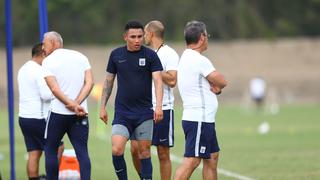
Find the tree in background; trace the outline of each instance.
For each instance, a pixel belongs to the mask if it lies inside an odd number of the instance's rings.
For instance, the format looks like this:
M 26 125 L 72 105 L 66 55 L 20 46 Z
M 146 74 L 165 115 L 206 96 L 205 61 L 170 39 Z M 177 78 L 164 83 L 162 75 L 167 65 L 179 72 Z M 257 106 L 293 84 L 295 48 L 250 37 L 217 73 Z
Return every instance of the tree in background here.
M 95 44 L 118 43 L 123 31 L 121 25 L 132 19 L 137 19 L 143 22 L 147 22 L 154 19 L 161 20 L 165 25 L 167 29 L 166 34 L 167 39 L 173 41 L 183 41 L 183 29 L 186 22 L 195 19 L 203 21 L 211 28 L 207 30 L 217 39 L 225 40 L 237 38 L 268 38 L 306 36 L 308 37 L 319 36 L 320 32 L 320 0 L 297 0 L 293 1 L 289 0 L 210 0 L 164 0 L 160 1 L 138 0 L 97 0 L 93 1 L 89 0 L 74 1 L 68 0 L 47 0 L 49 23 L 49 30 L 55 30 L 61 32 L 65 38 L 67 42 L 82 44 Z M 12 0 L 13 26 L 13 42 L 15 46 L 27 45 L 38 40 L 38 1 Z M 5 32 L 0 30 L 0 38 L 1 46 L 4 46 L 5 38 Z M 5 21 L 3 17 L 0 20 L 0 28 L 4 29 Z M 4 9 L 4 3 L 0 3 L 0 9 Z

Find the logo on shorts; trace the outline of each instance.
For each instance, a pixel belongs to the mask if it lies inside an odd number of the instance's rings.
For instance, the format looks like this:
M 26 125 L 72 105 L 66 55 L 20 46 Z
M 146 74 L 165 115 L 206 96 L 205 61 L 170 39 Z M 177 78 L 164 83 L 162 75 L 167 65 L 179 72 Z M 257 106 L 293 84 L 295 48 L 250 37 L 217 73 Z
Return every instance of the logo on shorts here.
M 81 123 L 83 124 L 81 125 L 87 125 L 88 123 L 87 119 L 83 119 Z
M 167 139 L 159 139 L 160 143 L 161 142 L 167 141 Z
M 205 153 L 206 149 L 206 147 L 205 146 L 201 146 L 200 149 L 200 153 Z
M 119 173 L 123 171 L 125 169 L 121 169 L 119 170 L 115 170 L 116 173 Z
M 139 66 L 145 66 L 146 62 L 146 59 L 144 58 L 139 58 Z

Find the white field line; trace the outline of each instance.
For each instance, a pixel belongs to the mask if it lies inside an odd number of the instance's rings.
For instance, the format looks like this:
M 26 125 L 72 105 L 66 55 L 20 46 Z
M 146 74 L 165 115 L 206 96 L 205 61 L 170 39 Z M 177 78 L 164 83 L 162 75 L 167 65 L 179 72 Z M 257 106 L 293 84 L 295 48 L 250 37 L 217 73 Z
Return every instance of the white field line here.
M 230 177 L 241 180 L 254 180 L 254 179 L 249 177 L 238 174 L 221 168 L 218 168 L 218 174 L 221 174 L 225 176 Z M 175 155 L 171 153 L 170 155 L 171 161 L 175 162 L 176 163 L 181 164 L 183 160 L 182 158 Z M 152 150 L 152 155 L 153 155 L 157 156 L 157 152 L 156 149 L 152 149 L 151 152 Z M 202 163 L 199 167 L 198 165 L 198 169 L 202 170 Z
M 220 168 L 218 168 L 218 174 L 221 174 L 225 176 L 234 178 L 240 180 L 256 180 L 253 178 L 242 175 Z M 181 164 L 183 159 L 182 158 L 175 155 L 171 153 L 170 152 L 170 157 L 172 162 L 174 162 L 178 164 Z M 157 156 L 157 152 L 156 149 L 152 148 L 151 147 L 151 151 L 152 155 Z M 109 137 L 111 136 L 107 136 L 103 137 L 105 138 L 99 137 L 103 140 L 108 139 L 106 140 L 110 142 L 111 140 L 110 138 L 106 138 L 104 137 Z M 126 145 L 126 148 L 130 149 L 130 144 L 129 141 Z M 202 164 L 196 168 L 202 170 Z

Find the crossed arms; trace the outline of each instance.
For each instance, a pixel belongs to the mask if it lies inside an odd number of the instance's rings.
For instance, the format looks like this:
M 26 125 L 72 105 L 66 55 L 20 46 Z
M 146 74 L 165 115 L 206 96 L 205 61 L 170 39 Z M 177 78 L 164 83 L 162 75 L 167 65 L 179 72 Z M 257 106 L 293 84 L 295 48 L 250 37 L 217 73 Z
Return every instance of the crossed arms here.
M 221 93 L 223 88 L 227 85 L 227 82 L 222 74 L 216 70 L 212 72 L 205 78 L 209 81 L 211 87 L 210 89 L 213 93 L 217 94 L 217 95 Z

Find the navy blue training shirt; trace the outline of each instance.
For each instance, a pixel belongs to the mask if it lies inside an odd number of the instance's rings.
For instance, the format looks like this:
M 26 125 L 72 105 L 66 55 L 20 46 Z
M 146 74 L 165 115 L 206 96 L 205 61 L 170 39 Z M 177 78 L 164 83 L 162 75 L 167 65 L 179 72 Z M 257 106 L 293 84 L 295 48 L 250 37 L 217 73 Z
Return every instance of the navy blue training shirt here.
M 127 50 L 127 46 L 123 46 L 113 50 L 110 55 L 109 60 L 107 67 L 107 72 L 114 74 L 116 74 L 118 83 L 117 92 L 115 102 L 115 112 L 120 113 L 126 115 L 140 115 L 144 114 L 153 113 L 152 106 L 152 72 L 159 71 L 163 70 L 160 60 L 156 53 L 152 50 L 146 47 L 142 46 L 140 50 L 132 52 Z

